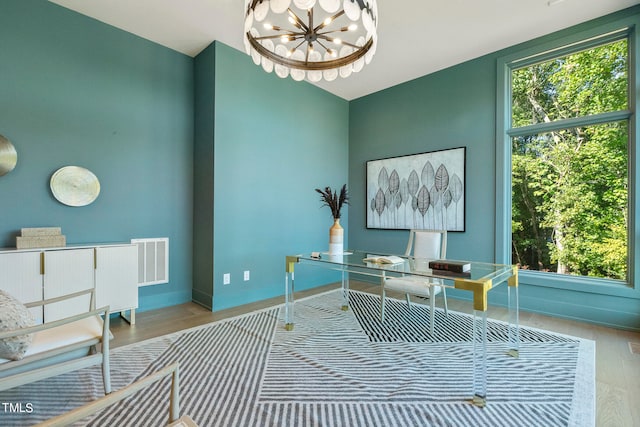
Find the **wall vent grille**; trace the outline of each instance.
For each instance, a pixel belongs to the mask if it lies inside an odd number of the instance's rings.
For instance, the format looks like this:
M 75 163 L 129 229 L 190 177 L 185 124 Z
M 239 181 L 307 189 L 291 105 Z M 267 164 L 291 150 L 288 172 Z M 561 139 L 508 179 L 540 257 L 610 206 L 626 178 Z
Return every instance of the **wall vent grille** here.
M 138 245 L 138 286 L 145 286 L 159 284 L 168 283 L 169 279 L 168 271 L 169 267 L 169 238 L 147 238 L 143 239 L 132 239 L 130 243 Z

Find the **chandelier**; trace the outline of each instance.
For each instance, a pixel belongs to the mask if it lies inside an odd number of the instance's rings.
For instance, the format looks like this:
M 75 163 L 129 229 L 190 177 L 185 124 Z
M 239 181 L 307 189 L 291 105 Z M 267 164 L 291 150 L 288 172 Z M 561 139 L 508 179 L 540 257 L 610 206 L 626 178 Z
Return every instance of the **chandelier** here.
M 254 63 L 261 66 L 267 72 L 275 71 L 276 75 L 284 79 L 290 75 L 296 81 L 307 79 L 312 82 L 318 82 L 323 78 L 328 81 L 333 81 L 339 76 L 346 79 L 354 72 L 358 72 L 371 61 L 377 46 L 377 27 L 378 17 L 376 0 L 245 0 L 244 42 L 246 51 L 252 58 Z

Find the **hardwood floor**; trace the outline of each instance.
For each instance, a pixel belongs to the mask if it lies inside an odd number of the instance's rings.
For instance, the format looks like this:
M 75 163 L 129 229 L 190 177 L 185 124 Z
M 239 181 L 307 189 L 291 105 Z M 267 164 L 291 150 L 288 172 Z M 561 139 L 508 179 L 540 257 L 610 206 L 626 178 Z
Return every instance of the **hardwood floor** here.
M 640 389 L 640 354 L 631 352 L 631 342 L 640 348 L 640 333 L 619 330 L 581 322 L 562 319 L 521 311 L 520 320 L 522 325 L 534 327 L 593 340 L 596 342 L 596 426 L 601 427 L 627 427 L 640 426 L 640 407 L 639 403 Z M 132 327 L 122 319 L 114 317 L 111 321 L 111 330 L 114 335 L 111 345 L 113 348 L 141 341 L 214 321 L 236 316 L 260 309 L 283 303 L 284 297 L 276 298 L 216 312 L 212 312 L 194 303 L 189 303 L 137 314 L 136 325 Z M 469 302 L 448 298 L 449 308 L 461 312 L 471 312 Z M 379 294 L 378 286 L 360 282 L 352 282 L 351 289 Z M 297 298 L 339 288 L 338 283 L 295 294 Z M 501 320 L 507 320 L 507 310 L 499 307 L 490 307 L 489 317 Z

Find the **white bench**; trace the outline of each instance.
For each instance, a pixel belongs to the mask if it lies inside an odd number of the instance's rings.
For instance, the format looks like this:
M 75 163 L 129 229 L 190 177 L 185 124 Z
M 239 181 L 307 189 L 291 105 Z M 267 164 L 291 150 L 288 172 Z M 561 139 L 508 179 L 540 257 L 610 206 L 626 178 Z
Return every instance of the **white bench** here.
M 91 294 L 90 304 L 86 312 L 61 319 L 33 326 L 0 332 L 0 339 L 24 335 L 33 334 L 33 340 L 22 360 L 12 360 L 0 358 L 0 391 L 101 363 L 105 394 L 109 394 L 111 390 L 109 362 L 109 341 L 112 337 L 109 330 L 109 306 L 95 309 L 95 292 L 93 288 L 63 296 L 26 304 L 27 308 L 47 305 L 88 294 Z
M 36 427 L 56 427 L 67 426 L 86 417 L 96 413 L 101 410 L 132 395 L 137 392 L 166 377 L 171 374 L 171 385 L 169 401 L 169 406 L 168 427 L 198 427 L 196 423 L 187 415 L 180 416 L 179 379 L 179 366 L 178 361 L 174 363 L 123 388 L 99 399 L 82 406 L 69 412 L 48 420 L 37 425 Z

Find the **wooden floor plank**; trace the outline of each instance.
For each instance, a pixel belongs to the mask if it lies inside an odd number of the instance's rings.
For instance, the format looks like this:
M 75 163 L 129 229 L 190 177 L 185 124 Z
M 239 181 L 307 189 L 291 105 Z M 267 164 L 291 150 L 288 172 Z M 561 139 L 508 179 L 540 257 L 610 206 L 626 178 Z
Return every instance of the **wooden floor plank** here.
M 597 408 L 597 425 L 602 427 L 633 426 L 632 422 L 629 398 L 628 393 L 622 388 L 611 384 L 598 381 L 597 386 L 596 404 Z

